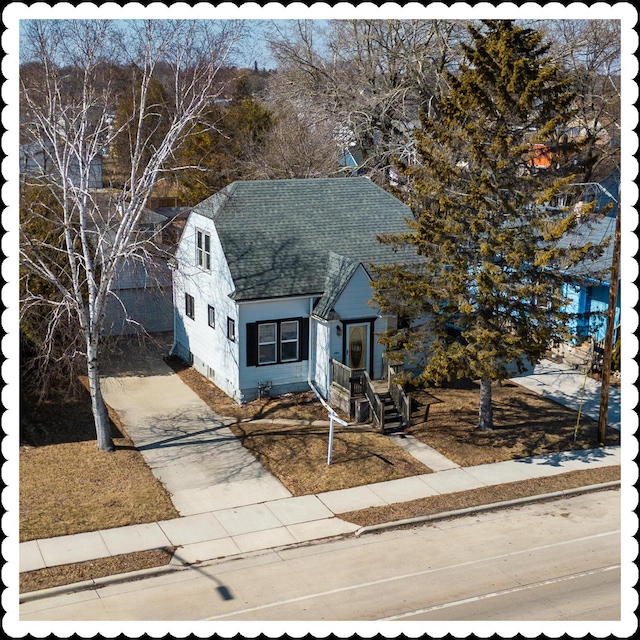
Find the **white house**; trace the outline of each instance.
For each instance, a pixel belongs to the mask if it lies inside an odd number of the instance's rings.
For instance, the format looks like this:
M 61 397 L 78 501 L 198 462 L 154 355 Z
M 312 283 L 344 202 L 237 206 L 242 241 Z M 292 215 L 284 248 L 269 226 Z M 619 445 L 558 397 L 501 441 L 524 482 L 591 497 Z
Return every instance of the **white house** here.
M 413 257 L 379 242 L 377 234 L 406 232 L 411 209 L 364 177 L 328 179 L 306 179 L 236 182 L 192 209 L 177 248 L 174 275 L 174 351 L 237 401 L 248 401 L 264 393 L 278 394 L 309 389 L 311 381 L 323 396 L 328 397 L 334 367 L 367 372 L 372 380 L 383 376 L 383 352 L 376 335 L 385 330 L 394 319 L 384 316 L 372 303 L 370 264 L 393 264 Z

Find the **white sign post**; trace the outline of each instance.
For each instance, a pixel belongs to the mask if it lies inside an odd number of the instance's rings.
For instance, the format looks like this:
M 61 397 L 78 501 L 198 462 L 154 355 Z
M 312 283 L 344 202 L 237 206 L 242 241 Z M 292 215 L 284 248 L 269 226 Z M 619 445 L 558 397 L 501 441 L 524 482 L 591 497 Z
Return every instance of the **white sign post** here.
M 327 464 L 330 465 L 332 460 L 332 453 L 334 433 L 334 423 L 337 422 L 346 427 L 348 423 L 339 418 L 333 411 L 329 411 L 330 425 L 329 438 L 328 449 Z

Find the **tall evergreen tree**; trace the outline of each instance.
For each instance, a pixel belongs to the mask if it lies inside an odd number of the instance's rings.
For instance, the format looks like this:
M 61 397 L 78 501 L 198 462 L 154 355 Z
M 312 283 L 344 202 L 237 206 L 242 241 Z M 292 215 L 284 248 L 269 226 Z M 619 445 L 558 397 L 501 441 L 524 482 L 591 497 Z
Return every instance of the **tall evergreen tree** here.
M 423 119 L 416 141 L 420 165 L 402 168 L 408 180 L 408 198 L 414 214 L 406 234 L 380 238 L 384 242 L 413 247 L 422 259 L 417 265 L 379 269 L 375 297 L 381 308 L 408 320 L 382 338 L 388 350 L 419 364 L 419 381 L 437 384 L 456 378 L 480 379 L 479 430 L 493 428 L 491 383 L 510 377 L 509 365 L 523 371 L 527 361 L 538 362 L 552 341 L 561 337 L 566 321 L 561 293 L 562 269 L 600 250 L 596 247 L 560 247 L 559 240 L 576 224 L 577 218 L 591 213 L 547 206 L 570 182 L 579 181 L 581 141 L 568 139 L 564 132 L 573 115 L 573 94 L 567 80 L 551 58 L 539 32 L 518 26 L 510 21 L 486 21 L 482 26 L 470 28 L 470 41 L 464 46 L 465 57 L 456 74 L 448 74 L 449 91 L 437 106 L 435 116 Z

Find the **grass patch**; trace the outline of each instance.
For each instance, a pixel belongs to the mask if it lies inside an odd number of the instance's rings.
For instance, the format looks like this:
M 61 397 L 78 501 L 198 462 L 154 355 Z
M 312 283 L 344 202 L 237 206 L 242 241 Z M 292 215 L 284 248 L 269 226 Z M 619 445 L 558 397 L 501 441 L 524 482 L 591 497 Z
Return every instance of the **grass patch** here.
M 167 565 L 171 560 L 175 547 L 165 548 L 120 555 L 88 561 L 47 568 L 39 570 L 21 573 L 19 577 L 19 593 L 27 593 L 123 573 Z
M 574 441 L 577 413 L 512 382 L 506 382 L 493 388 L 494 430 L 484 432 L 477 430 L 479 397 L 479 384 L 469 383 L 460 388 L 448 388 L 428 389 L 429 393 L 442 402 L 430 405 L 427 421 L 410 427 L 406 432 L 435 449 L 461 466 L 471 466 L 571 450 L 598 448 L 597 422 L 585 415 L 581 416 L 576 440 Z M 609 429 L 607 436 L 607 445 L 620 445 L 619 432 Z
M 430 470 L 387 438 L 371 428 L 336 427 L 334 437 L 331 465 L 327 465 L 328 441 L 328 427 L 318 427 L 310 425 L 289 426 L 285 425 L 244 422 L 230 426 L 234 433 L 261 464 L 282 482 L 293 495 L 297 496 L 341 489 L 421 474 L 430 473 Z
M 97 450 L 89 397 L 88 392 L 76 400 L 68 400 L 61 397 L 38 406 L 27 398 L 22 398 L 21 417 L 21 444 L 19 466 L 19 507 L 20 542 L 155 521 L 179 517 L 166 491 L 153 474 L 129 439 L 116 414 L 110 410 L 111 428 L 116 450 L 110 453 Z
M 570 489 L 620 480 L 621 474 L 619 465 L 594 469 L 569 472 L 557 475 L 480 488 L 472 490 L 423 498 L 406 502 L 371 508 L 340 514 L 340 518 L 361 526 L 369 526 L 472 507 Z
M 175 355 L 165 359 L 166 362 L 183 381 L 217 414 L 236 418 L 240 420 L 279 419 L 289 419 L 313 421 L 319 420 L 328 421 L 327 411 L 317 399 L 313 392 L 292 393 L 269 398 L 262 398 L 240 405 L 222 391 L 213 383 Z

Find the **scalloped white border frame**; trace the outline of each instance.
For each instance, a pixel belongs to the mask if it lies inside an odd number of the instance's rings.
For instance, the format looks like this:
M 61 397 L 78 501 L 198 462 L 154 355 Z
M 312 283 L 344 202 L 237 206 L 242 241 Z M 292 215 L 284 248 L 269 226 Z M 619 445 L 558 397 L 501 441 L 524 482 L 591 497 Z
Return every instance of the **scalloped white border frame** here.
M 637 492 L 634 487 L 638 477 L 636 436 L 638 393 L 636 387 L 638 341 L 636 337 L 638 290 L 635 282 L 638 276 L 637 198 L 637 135 L 638 113 L 635 106 L 638 96 L 637 25 L 638 13 L 631 3 L 569 3 L 525 3 L 520 6 L 513 3 L 407 3 L 386 3 L 379 7 L 371 3 L 305 4 L 251 3 L 237 4 L 224 2 L 219 4 L 153 3 L 146 7 L 139 3 L 115 4 L 37 4 L 10 3 L 2 12 L 3 79 L 2 142 L 3 207 L 2 268 L 3 335 L 2 396 L 3 458 L 2 476 L 3 532 L 2 553 L 6 563 L 2 568 L 3 592 L 3 629 L 10 637 L 54 635 L 61 638 L 76 633 L 83 637 L 119 635 L 160 637 L 169 634 L 178 638 L 193 633 L 204 638 L 215 633 L 227 638 L 238 633 L 250 638 L 257 635 L 301 637 L 308 633 L 320 638 L 334 632 L 338 637 L 382 635 L 416 637 L 428 634 L 437 638 L 449 633 L 457 637 L 472 635 L 483 637 L 496 633 L 505 638 L 515 635 L 557 637 L 565 633 L 571 636 L 628 637 L 638 628 L 634 611 L 639 600 L 633 587 L 637 581 L 637 544 L 633 537 L 637 530 Z M 33 18 L 192 18 L 284 20 L 288 19 L 371 18 L 477 19 L 481 18 L 576 19 L 620 19 L 622 24 L 622 159 L 621 323 L 624 345 L 622 369 L 622 489 L 623 512 L 622 533 L 622 620 L 618 622 L 537 622 L 411 623 L 303 622 L 257 623 L 189 623 L 61 622 L 31 623 L 18 620 L 18 440 L 19 392 L 17 381 L 18 351 L 18 271 L 17 230 L 18 184 L 17 81 L 19 20 Z

